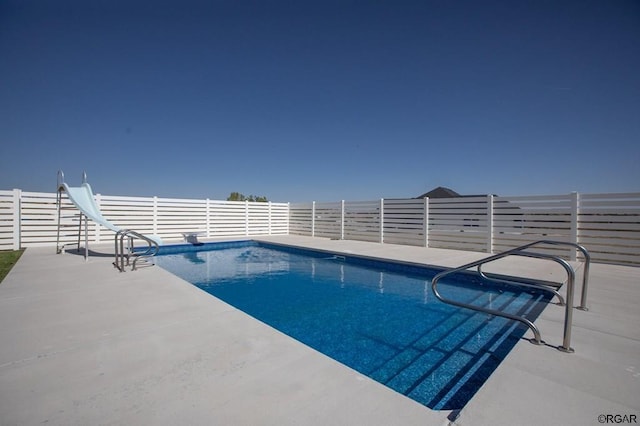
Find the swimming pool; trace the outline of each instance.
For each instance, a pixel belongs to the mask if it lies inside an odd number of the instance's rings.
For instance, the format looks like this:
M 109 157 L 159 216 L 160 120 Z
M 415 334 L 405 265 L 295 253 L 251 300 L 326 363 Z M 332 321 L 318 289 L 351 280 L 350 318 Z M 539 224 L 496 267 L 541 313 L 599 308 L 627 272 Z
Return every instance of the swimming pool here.
M 437 300 L 431 290 L 431 278 L 440 271 L 416 266 L 248 241 L 167 247 L 155 259 L 156 264 L 274 328 L 432 409 L 461 409 L 477 391 L 526 331 L 524 326 L 509 320 L 451 306 Z M 534 290 L 486 283 L 476 276 L 460 275 L 439 284 L 443 295 L 465 302 L 525 315 L 533 321 L 549 300 L 548 295 Z

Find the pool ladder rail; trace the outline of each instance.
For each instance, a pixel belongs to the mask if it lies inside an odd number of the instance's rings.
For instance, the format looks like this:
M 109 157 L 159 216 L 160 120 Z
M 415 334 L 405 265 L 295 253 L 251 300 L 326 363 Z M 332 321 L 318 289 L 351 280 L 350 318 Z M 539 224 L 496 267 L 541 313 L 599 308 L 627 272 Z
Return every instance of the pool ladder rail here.
M 128 229 L 124 229 L 117 232 L 115 236 L 115 259 L 113 263 L 116 268 L 121 272 L 125 272 L 125 267 L 131 265 L 131 271 L 136 270 L 138 260 L 146 261 L 157 254 L 159 250 L 159 246 L 158 242 L 140 233 Z M 147 247 L 137 251 L 134 246 L 134 239 L 139 239 L 147 242 Z M 128 242 L 125 244 L 125 238 Z M 132 262 L 129 261 L 133 258 Z
M 575 270 L 567 261 L 555 255 L 540 253 L 526 250 L 539 245 L 571 246 L 582 252 L 584 259 L 583 281 L 581 299 L 581 304 L 575 308 L 585 311 L 589 310 L 586 305 L 589 270 L 591 258 L 587 250 L 582 246 L 574 243 L 550 240 L 540 240 L 525 245 L 493 255 L 474 262 L 440 272 L 432 280 L 432 289 L 436 297 L 441 301 L 448 304 L 514 320 L 523 323 L 532 331 L 534 336 L 531 342 L 538 345 L 543 344 L 538 327 L 529 320 L 523 316 L 448 299 L 440 294 L 437 287 L 438 282 L 446 276 L 476 267 L 478 273 L 483 279 L 510 285 L 530 287 L 553 293 L 559 300 L 558 305 L 565 305 L 565 314 L 563 344 L 557 348 L 562 352 L 571 353 L 575 351 L 570 347 L 575 280 Z M 518 256 L 550 260 L 560 264 L 567 273 L 567 281 L 566 300 L 551 286 L 541 281 L 529 284 L 517 281 L 489 277 L 482 270 L 482 265 L 509 256 Z

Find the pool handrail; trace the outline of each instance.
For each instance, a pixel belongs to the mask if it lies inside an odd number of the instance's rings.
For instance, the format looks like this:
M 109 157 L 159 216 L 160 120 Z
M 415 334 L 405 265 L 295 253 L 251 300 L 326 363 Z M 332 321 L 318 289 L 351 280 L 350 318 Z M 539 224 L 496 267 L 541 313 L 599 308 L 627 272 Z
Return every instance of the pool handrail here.
M 591 257 L 587 249 L 583 246 L 579 244 L 570 242 L 551 240 L 540 240 L 523 245 L 512 250 L 524 250 L 535 246 L 544 244 L 551 245 L 561 245 L 573 247 L 581 252 L 584 257 L 583 280 L 580 305 L 575 308 L 581 310 L 588 311 L 587 302 L 587 296 L 588 282 L 590 269 Z
M 558 306 L 565 306 L 565 301 L 563 297 L 558 290 L 549 285 L 540 283 L 541 284 L 533 284 L 515 281 L 497 278 L 488 276 L 482 271 L 481 266 L 483 265 L 478 265 L 477 270 L 480 276 L 484 279 L 491 282 L 499 283 L 524 287 L 528 287 L 547 291 L 551 293 L 558 298 Z
M 585 265 L 581 305 L 578 309 L 586 310 L 586 289 L 588 278 L 590 257 L 585 248 L 576 244 L 549 240 L 540 240 L 457 267 L 440 272 L 432 280 L 432 289 L 436 297 L 443 302 L 453 305 L 515 320 L 527 325 L 534 335 L 533 343 L 542 344 L 540 333 L 537 327 L 531 321 L 524 317 L 461 302 L 445 298 L 438 292 L 437 285 L 439 280 L 448 275 L 466 270 L 473 267 L 478 267 L 479 274 L 484 278 L 489 278 L 481 271 L 481 265 L 509 256 L 520 256 L 551 260 L 561 265 L 567 273 L 567 286 L 565 306 L 565 315 L 563 345 L 557 348 L 564 352 L 570 353 L 574 352 L 570 345 L 572 320 L 575 277 L 575 272 L 572 266 L 566 261 L 558 256 L 533 252 L 524 250 L 540 244 L 563 245 L 569 245 L 581 250 L 585 257 Z M 534 284 L 525 284 L 544 290 L 550 290 L 549 286 L 541 283 L 539 286 Z M 498 280 L 508 284 L 521 284 L 505 280 Z
M 120 270 L 120 272 L 125 272 L 125 257 L 127 267 L 130 262 L 130 256 L 134 257 L 131 270 L 136 270 L 136 265 L 138 260 L 153 257 L 159 252 L 159 243 L 155 240 L 135 231 L 128 229 L 122 229 L 116 233 L 114 240 L 115 242 L 115 259 L 113 263 L 116 268 Z M 148 246 L 144 252 L 134 253 L 133 240 L 135 238 L 140 239 L 146 242 Z M 128 242 L 127 253 L 125 253 L 124 239 L 128 237 Z

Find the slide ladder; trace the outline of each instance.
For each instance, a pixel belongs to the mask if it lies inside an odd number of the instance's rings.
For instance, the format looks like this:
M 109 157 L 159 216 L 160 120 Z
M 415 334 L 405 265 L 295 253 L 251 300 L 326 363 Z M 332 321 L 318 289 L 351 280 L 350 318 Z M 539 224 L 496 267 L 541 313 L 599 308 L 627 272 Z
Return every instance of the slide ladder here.
M 525 250 L 541 245 L 562 245 L 571 246 L 581 251 L 584 257 L 583 283 L 582 287 L 581 304 L 576 308 L 582 310 L 588 310 L 586 304 L 588 280 L 590 263 L 590 256 L 588 252 L 583 246 L 573 243 L 549 240 L 540 240 L 473 262 L 441 272 L 432 279 L 432 289 L 436 297 L 442 302 L 456 306 L 474 310 L 497 316 L 503 317 L 523 323 L 533 332 L 532 344 L 543 344 L 540 333 L 536 325 L 525 317 L 508 313 L 503 311 L 491 309 L 446 298 L 439 293 L 437 286 L 438 282 L 446 276 L 475 267 L 482 278 L 492 281 L 510 285 L 533 287 L 545 291 L 551 292 L 559 298 L 559 305 L 565 305 L 565 314 L 563 344 L 557 348 L 564 352 L 570 353 L 574 352 L 570 345 L 572 321 L 575 272 L 572 266 L 566 261 L 558 256 Z M 526 283 L 487 276 L 482 270 L 482 265 L 509 256 L 519 256 L 549 260 L 553 261 L 561 265 L 567 273 L 567 280 L 566 301 L 562 299 L 559 293 L 545 282 L 539 281 L 532 283 Z
M 81 211 L 78 229 L 77 250 L 80 251 L 83 220 L 84 218 L 84 257 L 86 261 L 89 255 L 88 242 L 88 223 L 89 219 L 115 232 L 115 260 L 112 264 L 122 272 L 125 272 L 125 265 L 132 265 L 132 270 L 135 270 L 139 259 L 147 260 L 157 253 L 162 242 L 158 236 L 147 236 L 129 229 L 123 229 L 113 224 L 103 216 L 97 204 L 91 187 L 87 181 L 86 173 L 84 172 L 81 187 L 70 187 L 64 181 L 64 173 L 59 169 L 57 183 L 57 198 L 58 216 L 57 239 L 57 253 L 64 253 L 65 246 L 73 243 L 61 244 L 62 215 L 62 211 L 69 208 L 62 205 L 62 196 L 64 192 L 77 210 Z M 146 250 L 134 250 L 134 239 L 142 240 L 148 244 Z M 134 261 L 130 263 L 132 256 Z M 123 243 L 126 238 L 127 244 Z

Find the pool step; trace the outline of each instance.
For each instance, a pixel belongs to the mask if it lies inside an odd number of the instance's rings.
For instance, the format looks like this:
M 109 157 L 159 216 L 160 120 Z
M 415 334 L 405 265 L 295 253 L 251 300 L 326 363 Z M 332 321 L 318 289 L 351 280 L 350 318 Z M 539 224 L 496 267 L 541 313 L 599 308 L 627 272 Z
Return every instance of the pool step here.
M 382 383 L 386 383 L 412 363 L 418 359 L 422 354 L 429 350 L 434 341 L 439 341 L 444 336 L 448 334 L 475 314 L 473 311 L 464 311 L 450 308 L 445 305 L 440 306 L 450 311 L 444 314 L 442 320 L 434 324 L 432 328 L 428 330 L 412 342 L 405 345 L 403 350 L 400 351 L 376 370 L 369 373 L 369 376 Z M 486 295 L 480 293 L 471 303 L 474 303 Z
M 479 383 L 483 383 L 495 369 L 507 353 L 518 342 L 520 333 L 525 334 L 527 329 L 520 323 L 507 320 L 503 318 L 496 317 L 493 321 L 488 321 L 482 331 L 486 334 L 494 337 L 483 343 L 471 339 L 464 343 L 456 352 L 454 356 L 457 362 L 466 364 L 452 380 L 448 385 L 429 401 L 428 405 L 434 409 L 452 409 L 464 405 L 472 395 L 468 389 L 478 390 Z M 521 297 L 514 300 L 509 307 L 516 309 L 515 313 L 526 316 L 543 296 L 539 295 L 532 295 L 525 300 Z M 521 332 L 515 335 L 511 334 L 519 327 Z M 420 385 L 414 391 L 419 391 Z
M 470 317 L 475 313 L 471 311 L 463 311 L 451 308 L 444 304 L 439 307 L 447 310 L 442 315 L 442 320 L 434 324 L 432 328 L 427 331 L 416 339 L 404 346 L 405 349 L 400 351 L 396 355 L 374 371 L 371 372 L 367 375 L 382 383 L 386 383 L 401 371 L 416 360 L 421 354 L 429 349 L 429 345 L 435 340 L 439 340 L 441 336 L 448 333 Z M 482 299 L 487 296 L 484 294 L 476 294 L 474 299 L 470 303 L 482 303 Z
M 505 328 L 514 328 L 518 325 L 503 318 L 481 313 L 469 312 L 462 310 L 452 315 L 430 330 L 390 360 L 381 368 L 371 375 L 375 379 L 402 393 L 432 408 L 436 405 L 444 406 L 449 399 L 457 394 L 459 389 L 473 378 L 477 370 L 483 367 L 492 356 L 493 351 L 508 337 L 495 338 L 495 331 Z M 485 294 L 477 298 L 475 302 L 480 305 L 502 310 L 508 307 L 510 311 L 519 311 L 528 301 L 513 297 L 512 293 L 500 293 L 489 297 Z M 464 380 L 453 381 L 450 372 L 460 370 L 459 365 L 466 365 L 459 378 Z M 477 322 L 478 316 L 487 317 L 479 326 Z M 445 358 L 447 351 L 454 352 L 449 358 Z M 458 386 L 451 386 L 451 382 L 462 383 Z

